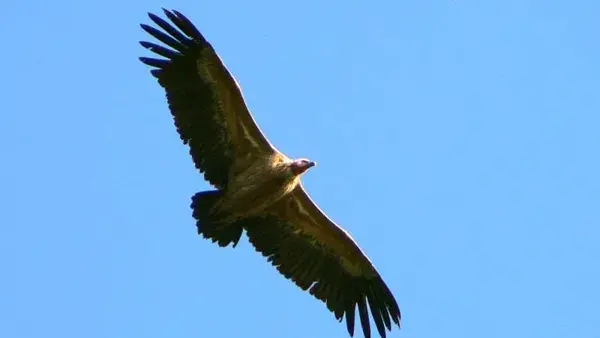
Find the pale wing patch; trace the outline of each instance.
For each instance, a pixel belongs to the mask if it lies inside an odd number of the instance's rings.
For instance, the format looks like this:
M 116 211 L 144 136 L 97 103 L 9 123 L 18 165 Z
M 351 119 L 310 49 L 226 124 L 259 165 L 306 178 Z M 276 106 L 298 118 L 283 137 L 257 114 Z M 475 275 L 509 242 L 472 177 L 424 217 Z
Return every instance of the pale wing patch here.
M 292 198 L 293 207 L 298 214 L 300 221 L 304 226 L 295 230 L 293 234 L 306 236 L 310 244 L 328 253 L 336 258 L 348 273 L 354 276 L 360 276 L 366 274 L 362 266 L 359 261 L 353 261 L 345 257 L 349 253 L 342 252 L 341 248 L 335 248 L 327 247 L 316 238 L 326 233 L 320 226 L 320 225 L 308 211 L 304 207 L 301 202 L 294 198 Z M 346 232 L 349 237 L 350 235 Z
M 259 144 L 256 139 L 252 137 L 250 132 L 247 127 L 247 126 L 240 122 L 240 124 L 239 124 L 241 127 L 243 132 L 243 136 L 245 140 L 249 141 L 253 148 L 260 148 Z
M 234 116 L 239 123 L 234 123 L 236 125 L 231 127 L 235 129 L 234 130 L 237 138 L 237 130 L 238 124 L 241 128 L 243 133 L 243 138 L 251 143 L 252 147 L 259 148 L 258 142 L 250 136 L 250 133 L 248 129 L 241 120 L 238 119 Z M 239 94 L 243 102 L 245 101 L 241 87 L 233 74 L 229 73 L 228 69 L 223 59 L 219 56 L 217 52 L 213 50 L 213 52 L 216 57 L 221 63 L 226 72 L 228 73 L 235 86 L 238 88 Z M 236 142 L 239 148 L 241 144 L 240 142 Z M 229 91 L 224 91 L 229 95 Z M 227 107 L 230 108 L 232 107 Z
M 222 115 L 216 114 L 213 119 L 222 126 L 221 131 L 219 135 L 222 141 L 230 141 L 234 144 L 238 144 L 237 139 L 237 117 L 235 116 L 236 112 L 232 108 L 231 97 L 231 93 L 222 86 L 217 77 L 213 73 L 215 65 L 211 62 L 212 57 L 203 57 L 196 61 L 197 68 L 201 74 L 202 78 L 209 83 L 210 86 L 213 87 L 213 93 L 216 93 L 213 101 L 217 104 Z M 214 53 L 204 49 L 203 53 L 211 53 L 214 58 Z
M 205 80 L 209 82 L 215 89 L 215 93 L 219 93 L 215 100 L 218 103 L 224 118 L 219 119 L 219 123 L 225 127 L 229 132 L 229 136 L 232 142 L 237 145 L 238 155 L 242 155 L 248 151 L 248 146 L 254 149 L 264 149 L 263 142 L 266 142 L 270 148 L 275 149 L 268 141 L 256 138 L 253 134 L 257 132 L 264 137 L 258 126 L 254 126 L 256 131 L 252 130 L 252 126 L 248 126 L 244 120 L 240 118 L 239 114 L 245 114 L 245 112 L 237 111 L 236 104 L 234 95 L 225 84 L 219 82 L 223 80 L 218 78 L 218 73 L 214 74 L 216 65 L 210 61 L 215 59 L 220 61 L 223 67 L 224 72 L 228 75 L 233 82 L 233 87 L 237 89 L 241 100 L 241 104 L 245 104 L 241 87 L 234 76 L 228 72 L 224 62 L 219 58 L 218 54 L 214 51 L 205 50 L 204 53 L 211 53 L 197 62 L 197 66 Z M 254 122 L 251 116 L 247 116 L 250 118 L 250 123 Z M 241 130 L 242 134 L 237 132 Z

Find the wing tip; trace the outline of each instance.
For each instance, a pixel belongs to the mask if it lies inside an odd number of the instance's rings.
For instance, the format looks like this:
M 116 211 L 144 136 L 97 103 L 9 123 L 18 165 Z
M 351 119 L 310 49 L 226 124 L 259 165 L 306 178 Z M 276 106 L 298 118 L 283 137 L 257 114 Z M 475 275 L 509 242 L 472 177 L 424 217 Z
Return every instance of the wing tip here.
M 354 291 L 355 297 L 351 305 L 347 307 L 344 311 L 346 315 L 346 321 L 348 332 L 352 337 L 355 328 L 354 311 L 358 308 L 360 323 L 365 338 L 371 337 L 371 329 L 370 320 L 372 319 L 381 338 L 386 338 L 387 331 L 391 332 L 393 327 L 390 319 L 400 329 L 402 328 L 401 321 L 401 313 L 395 298 L 379 274 L 374 276 L 368 277 L 355 277 L 354 283 Z
M 147 12 L 147 15 L 152 21 L 156 21 L 154 20 L 159 19 L 159 17 L 155 14 L 151 12 Z

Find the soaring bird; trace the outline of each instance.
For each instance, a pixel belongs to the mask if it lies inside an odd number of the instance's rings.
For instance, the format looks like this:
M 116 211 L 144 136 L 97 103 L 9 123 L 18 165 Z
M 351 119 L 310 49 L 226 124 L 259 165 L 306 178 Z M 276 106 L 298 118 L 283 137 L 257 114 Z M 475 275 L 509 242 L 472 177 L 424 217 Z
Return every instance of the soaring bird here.
M 222 247 L 237 245 L 244 231 L 252 245 L 283 275 L 324 303 L 340 323 L 345 316 L 348 333 L 354 336 L 355 312 L 357 307 L 364 336 L 370 338 L 371 334 L 368 305 L 372 319 L 381 337 L 386 338 L 386 329 L 391 331 L 392 322 L 400 327 L 401 314 L 395 298 L 377 270 L 349 233 L 332 221 L 310 198 L 300 181 L 301 176 L 316 163 L 304 158 L 293 159 L 278 151 L 266 138 L 254 120 L 245 102 L 239 85 L 210 44 L 190 20 L 177 11 L 162 10 L 171 23 L 150 12 L 149 17 L 159 28 L 141 24 L 142 29 L 165 45 L 142 41 L 141 45 L 162 58 L 140 57 L 141 62 L 152 67 L 151 73 L 165 90 L 169 108 L 181 140 L 188 145 L 195 166 L 215 189 L 196 193 L 192 198 L 191 207 L 198 233 Z

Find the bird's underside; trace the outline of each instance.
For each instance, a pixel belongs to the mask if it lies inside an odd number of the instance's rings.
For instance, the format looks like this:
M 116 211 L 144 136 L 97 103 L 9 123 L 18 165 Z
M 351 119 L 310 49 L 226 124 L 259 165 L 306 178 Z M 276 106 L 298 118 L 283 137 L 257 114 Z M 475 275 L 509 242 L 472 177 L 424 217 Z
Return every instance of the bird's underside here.
M 163 10 L 170 23 L 153 14 L 148 14 L 159 29 L 143 24 L 142 28 L 165 45 L 142 41 L 142 45 L 160 58 L 141 57 L 140 61 L 152 67 L 151 73 L 165 90 L 168 104 L 181 140 L 189 146 L 191 156 L 196 167 L 216 190 L 199 192 L 192 197 L 191 209 L 199 234 L 221 246 L 236 246 L 244 231 L 253 246 L 283 275 L 324 303 L 339 321 L 345 318 L 348 332 L 353 337 L 357 308 L 363 332 L 366 338 L 371 336 L 369 312 L 379 334 L 384 338 L 392 323 L 400 326 L 400 310 L 393 295 L 371 262 L 351 236 L 328 217 L 311 199 L 300 182 L 300 177 L 316 163 L 307 159 L 291 159 L 279 152 L 266 138 L 254 120 L 246 105 L 240 88 L 210 44 L 192 23 L 179 12 Z
M 259 156 L 243 162 L 239 169 L 231 171 L 235 174 L 230 176 L 228 187 L 220 192 L 220 199 L 209 209 L 214 221 L 223 224 L 231 223 L 237 220 L 266 213 L 277 202 L 292 192 L 299 182 L 299 175 L 294 175 L 290 168 L 295 162 L 281 154 L 275 153 L 270 156 Z

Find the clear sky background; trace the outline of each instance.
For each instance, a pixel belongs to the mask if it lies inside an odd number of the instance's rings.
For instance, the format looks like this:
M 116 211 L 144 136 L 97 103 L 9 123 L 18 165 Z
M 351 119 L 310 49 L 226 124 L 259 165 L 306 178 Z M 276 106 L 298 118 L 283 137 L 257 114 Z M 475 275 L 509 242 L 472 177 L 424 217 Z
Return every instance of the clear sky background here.
M 345 325 L 337 323 L 326 307 L 279 275 L 243 238 L 237 249 L 223 249 L 197 236 L 189 205 L 193 193 L 210 188 L 195 169 L 172 124 L 163 92 L 137 57 L 148 54 L 137 42 L 148 37 L 139 27 L 149 10 L 159 13 L 161 6 L 181 10 L 206 34 L 242 86 L 249 105 L 261 127 L 276 146 L 290 156 L 309 157 L 320 163 L 303 178 L 308 190 L 321 207 L 352 234 L 373 261 L 400 302 L 404 329 L 391 332 L 390 337 L 423 338 L 561 337 L 600 338 L 600 294 L 600 41 L 600 1 L 577 1 L 303 1 L 296 5 L 277 1 L 6 1 L 0 14 L 2 76 L 0 114 L 0 206 L 0 337 L 120 338 L 198 337 L 347 337 Z

